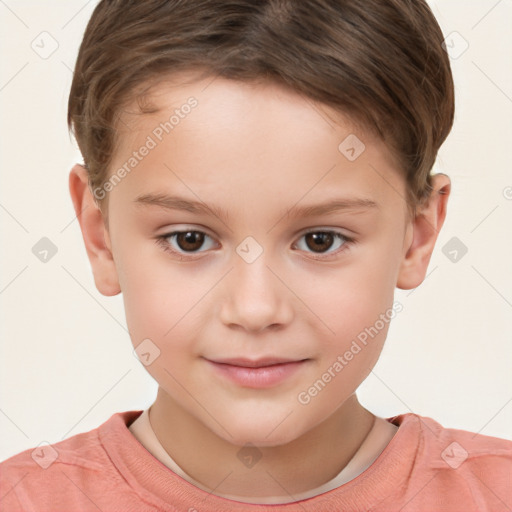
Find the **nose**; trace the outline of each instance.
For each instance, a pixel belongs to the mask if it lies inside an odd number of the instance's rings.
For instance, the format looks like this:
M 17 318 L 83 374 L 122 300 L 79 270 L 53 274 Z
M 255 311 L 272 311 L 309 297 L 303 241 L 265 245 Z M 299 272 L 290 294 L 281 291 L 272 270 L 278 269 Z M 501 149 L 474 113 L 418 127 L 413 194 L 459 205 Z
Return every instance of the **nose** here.
M 220 310 L 221 320 L 228 327 L 242 329 L 253 332 L 258 332 L 268 329 L 276 329 L 282 327 L 290 322 L 293 316 L 293 310 L 291 301 L 293 294 L 286 285 L 285 281 L 266 259 L 264 251 L 252 264 L 245 261 L 237 255 L 233 258 L 234 268 L 226 277 L 221 289 L 222 301 Z

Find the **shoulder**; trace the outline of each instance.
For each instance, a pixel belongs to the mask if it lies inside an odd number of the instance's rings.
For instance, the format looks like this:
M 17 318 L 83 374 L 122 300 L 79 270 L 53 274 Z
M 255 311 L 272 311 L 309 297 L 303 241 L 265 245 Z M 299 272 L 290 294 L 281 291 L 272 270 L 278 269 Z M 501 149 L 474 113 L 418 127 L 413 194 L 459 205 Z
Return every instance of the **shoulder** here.
M 460 429 L 445 427 L 430 417 L 414 415 L 419 425 L 423 442 L 423 450 L 428 449 L 429 453 L 439 453 L 439 459 L 436 459 L 439 466 L 443 467 L 443 465 L 453 468 L 456 466 L 460 467 L 465 461 L 474 461 L 478 463 L 493 461 L 497 464 L 510 464 L 512 460 L 512 441 L 500 438 Z
M 455 510 L 466 507 L 482 510 L 506 510 L 512 481 L 512 441 L 459 429 L 445 427 L 432 418 L 409 413 L 389 419 L 402 426 L 408 425 L 410 431 L 414 431 L 417 441 L 415 458 L 409 482 L 414 482 L 412 493 L 416 493 L 416 500 L 421 500 L 421 495 L 434 494 L 443 497 L 443 505 L 448 510 Z
M 94 489 L 95 494 L 100 487 L 107 491 L 107 484 L 110 488 L 117 483 L 122 485 L 123 481 L 113 465 L 105 448 L 101 433 L 111 431 L 117 424 L 121 426 L 125 415 L 135 414 L 135 410 L 123 413 L 116 413 L 100 426 L 87 432 L 81 433 L 52 444 L 44 443 L 21 452 L 0 463 L 0 475 L 1 485 L 0 504 L 2 510 L 40 510 L 43 505 L 55 507 L 59 504 L 65 509 L 70 503 L 82 509 L 82 501 L 89 501 L 82 510 L 88 510 L 91 504 L 87 497 L 88 489 Z

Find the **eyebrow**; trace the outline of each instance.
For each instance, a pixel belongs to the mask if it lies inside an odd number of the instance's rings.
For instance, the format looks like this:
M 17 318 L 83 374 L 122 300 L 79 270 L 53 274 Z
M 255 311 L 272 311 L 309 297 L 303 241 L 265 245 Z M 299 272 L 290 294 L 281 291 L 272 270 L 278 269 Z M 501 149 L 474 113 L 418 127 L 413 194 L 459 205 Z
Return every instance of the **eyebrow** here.
M 286 215 L 294 219 L 302 217 L 310 217 L 324 215 L 339 211 L 351 211 L 354 213 L 360 213 L 379 208 L 379 205 L 373 200 L 366 198 L 338 198 L 321 204 L 297 206 L 282 212 L 283 217 Z M 220 219 L 226 222 L 230 221 L 230 215 L 224 208 L 177 196 L 173 196 L 162 194 L 144 194 L 139 196 L 135 199 L 135 203 L 139 205 L 149 205 L 176 210 L 183 210 L 197 214 L 213 214 Z

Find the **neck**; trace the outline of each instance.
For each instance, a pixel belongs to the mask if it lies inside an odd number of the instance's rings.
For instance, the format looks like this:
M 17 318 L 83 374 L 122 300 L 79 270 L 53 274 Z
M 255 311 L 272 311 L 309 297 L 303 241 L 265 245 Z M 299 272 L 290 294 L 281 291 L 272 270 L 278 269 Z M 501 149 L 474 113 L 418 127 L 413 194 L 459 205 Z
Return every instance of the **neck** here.
M 184 410 L 164 391 L 159 387 L 157 398 L 150 409 L 150 419 L 153 430 L 165 450 L 184 471 L 203 486 L 221 494 L 244 497 L 262 497 L 298 494 L 321 486 L 336 476 L 350 461 L 370 431 L 376 417 L 360 405 L 355 394 L 351 395 L 328 419 L 296 439 L 286 444 L 272 447 L 259 447 L 248 455 L 256 453 L 261 456 L 256 464 L 249 467 L 244 466 L 239 459 L 240 446 L 234 445 L 221 438 Z

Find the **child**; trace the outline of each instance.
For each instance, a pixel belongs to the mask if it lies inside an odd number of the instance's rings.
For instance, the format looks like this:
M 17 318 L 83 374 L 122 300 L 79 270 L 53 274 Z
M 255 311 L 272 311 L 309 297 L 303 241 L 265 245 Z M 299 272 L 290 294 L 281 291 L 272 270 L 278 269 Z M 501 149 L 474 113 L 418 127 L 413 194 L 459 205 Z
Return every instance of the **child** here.
M 359 403 L 355 392 L 377 362 L 391 321 L 401 309 L 393 290 L 420 286 L 446 214 L 451 180 L 444 174 L 430 175 L 439 148 L 451 130 L 454 114 L 454 91 L 448 56 L 442 46 L 443 34 L 424 0 L 373 0 L 365 3 L 342 0 L 145 0 L 102 0 L 93 13 L 80 48 L 69 100 L 68 118 L 86 162 L 70 172 L 70 190 L 98 290 L 108 296 L 123 293 L 130 338 L 142 363 L 159 384 L 158 395 L 149 410 L 118 412 L 97 428 L 49 446 L 24 451 L 1 463 L 1 510 L 335 511 L 503 511 L 511 508 L 512 442 L 444 427 L 432 419 L 411 412 L 388 418 L 377 417 Z

